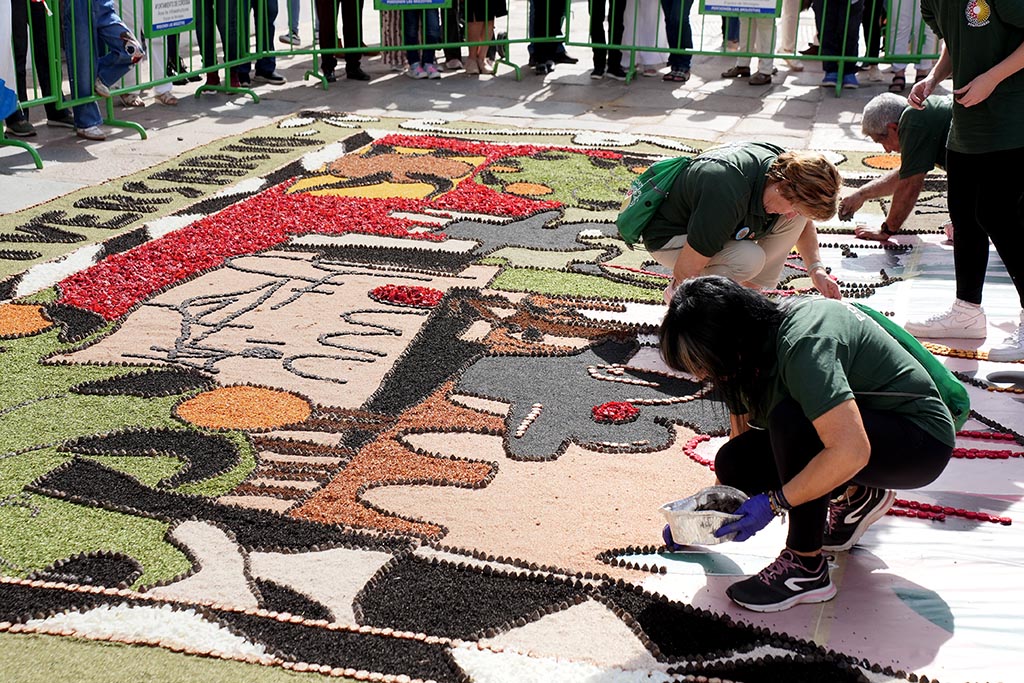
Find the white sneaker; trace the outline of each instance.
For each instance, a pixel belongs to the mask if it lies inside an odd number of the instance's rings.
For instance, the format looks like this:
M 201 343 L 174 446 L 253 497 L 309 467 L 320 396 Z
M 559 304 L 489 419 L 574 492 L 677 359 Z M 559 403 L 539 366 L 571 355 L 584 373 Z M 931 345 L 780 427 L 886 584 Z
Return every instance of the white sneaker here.
M 908 332 L 916 337 L 931 338 L 984 339 L 987 333 L 987 322 L 985 314 L 982 308 L 957 299 L 949 310 L 940 314 L 932 316 L 922 321 L 910 321 L 903 326 Z
M 1024 311 L 1021 312 L 1020 319 L 1020 323 L 1012 333 L 1000 344 L 991 348 L 988 353 L 989 360 L 999 362 L 1005 362 L 1020 361 L 1024 360 Z
M 427 78 L 432 79 L 440 79 L 440 72 L 433 63 L 426 63 L 424 66 L 424 70 L 427 74 Z

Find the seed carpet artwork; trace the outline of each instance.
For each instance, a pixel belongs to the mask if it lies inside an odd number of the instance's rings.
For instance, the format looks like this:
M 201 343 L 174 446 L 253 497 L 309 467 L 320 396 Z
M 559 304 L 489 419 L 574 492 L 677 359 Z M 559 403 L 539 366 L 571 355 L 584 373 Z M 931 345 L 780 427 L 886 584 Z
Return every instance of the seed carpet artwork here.
M 656 343 L 666 271 L 619 239 L 613 221 L 631 181 L 655 160 L 708 148 L 700 140 L 373 118 L 304 111 L 265 128 L 197 148 L 163 165 L 0 218 L 0 651 L 7 680 L 351 680 L 460 682 L 589 681 L 859 682 L 1012 680 L 1022 621 L 1020 509 L 1024 454 L 1020 364 L 990 364 L 982 347 L 931 346 L 967 380 L 975 408 L 947 474 L 927 489 L 907 492 L 855 550 L 832 557 L 837 599 L 775 615 L 750 614 L 728 602 L 724 587 L 770 563 L 783 545 L 779 522 L 748 542 L 670 552 L 662 545 L 659 506 L 714 483 L 713 460 L 729 418 L 710 388 L 661 364 Z M 847 298 L 863 300 L 897 319 L 912 311 L 911 295 L 948 295 L 952 252 L 944 242 L 945 180 L 936 173 L 900 239 L 886 244 L 856 241 L 850 223 L 822 225 L 823 257 Z M 894 156 L 829 152 L 852 188 L 892 167 Z M 808 291 L 806 271 L 794 256 L 774 293 L 780 297 Z M 874 203 L 864 214 L 879 224 L 886 204 Z M 1010 290 L 993 267 L 992 291 Z

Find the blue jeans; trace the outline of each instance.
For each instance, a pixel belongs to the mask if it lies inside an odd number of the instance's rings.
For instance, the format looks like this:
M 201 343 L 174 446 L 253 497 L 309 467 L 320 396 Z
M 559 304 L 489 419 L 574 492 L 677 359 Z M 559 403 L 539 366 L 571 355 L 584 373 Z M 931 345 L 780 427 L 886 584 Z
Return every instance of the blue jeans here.
M 689 49 L 693 48 L 692 31 L 689 18 L 693 0 L 661 0 L 661 4 L 665 18 L 666 34 L 668 44 L 671 49 Z M 668 66 L 673 71 L 690 71 L 692 55 L 670 53 L 668 59 Z
M 403 39 L 406 45 L 429 44 L 436 44 L 440 42 L 440 15 L 438 10 L 434 9 L 426 10 L 404 10 L 403 15 Z M 423 49 L 423 50 L 407 50 L 407 60 L 410 65 L 419 62 L 425 64 L 435 63 L 435 49 Z M 421 41 L 420 32 L 421 16 L 425 18 L 425 34 Z
M 288 9 L 288 20 L 289 32 L 298 34 L 301 6 L 301 0 L 288 0 L 287 11 Z
M 259 17 L 258 7 L 261 3 L 265 3 L 265 14 L 261 32 L 258 21 L 256 27 L 256 50 L 262 52 L 274 50 L 274 25 L 279 11 L 278 0 L 250 0 L 251 14 Z M 256 60 L 255 69 L 257 73 L 268 74 L 273 73 L 276 69 L 276 57 L 268 56 Z M 251 63 L 245 63 L 232 70 L 236 73 L 248 75 L 251 69 Z M 250 15 L 247 11 L 246 18 L 247 27 Z
M 126 51 L 126 39 L 136 40 L 115 10 L 113 0 L 65 0 L 62 4 L 63 14 L 63 29 L 65 33 L 72 98 L 93 96 L 94 80 L 99 80 L 107 86 L 117 83 L 130 69 L 133 56 Z M 86 128 L 99 125 L 103 120 L 98 104 L 92 102 L 72 107 L 76 128 Z

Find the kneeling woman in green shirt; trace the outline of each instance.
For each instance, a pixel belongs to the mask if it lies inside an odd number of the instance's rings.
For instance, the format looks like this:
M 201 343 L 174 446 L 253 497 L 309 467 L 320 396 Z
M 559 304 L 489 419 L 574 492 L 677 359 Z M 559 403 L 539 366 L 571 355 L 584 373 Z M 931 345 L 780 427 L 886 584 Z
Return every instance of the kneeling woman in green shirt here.
M 789 512 L 787 546 L 776 560 L 757 575 L 729 586 L 727 593 L 734 602 L 759 612 L 781 611 L 800 603 L 829 601 L 836 594 L 822 550 L 843 552 L 854 545 L 870 524 L 881 518 L 895 501 L 894 489 L 920 488 L 938 478 L 951 457 L 955 433 L 953 421 L 929 374 L 898 342 L 865 314 L 841 302 L 815 298 L 789 299 L 779 304 L 724 277 L 706 276 L 683 281 L 675 293 L 660 330 L 661 355 L 669 366 L 713 382 L 723 395 L 733 417 L 733 436 L 717 453 L 714 470 L 721 483 L 738 488 L 751 496 L 737 511 L 741 518 L 715 532 L 742 542 L 767 525 L 774 516 Z
M 819 258 L 818 239 L 813 220 L 827 220 L 836 214 L 841 177 L 834 165 L 820 154 L 811 152 L 788 152 L 770 143 L 750 142 L 725 145 L 699 154 L 676 177 L 669 192 L 642 233 L 643 243 L 655 260 L 672 270 L 673 279 L 666 291 L 666 301 L 680 281 L 690 277 L 713 274 L 723 275 L 752 288 L 770 289 L 777 285 L 788 254 L 796 246 L 816 289 L 829 298 L 840 299 L 840 288 L 827 274 Z

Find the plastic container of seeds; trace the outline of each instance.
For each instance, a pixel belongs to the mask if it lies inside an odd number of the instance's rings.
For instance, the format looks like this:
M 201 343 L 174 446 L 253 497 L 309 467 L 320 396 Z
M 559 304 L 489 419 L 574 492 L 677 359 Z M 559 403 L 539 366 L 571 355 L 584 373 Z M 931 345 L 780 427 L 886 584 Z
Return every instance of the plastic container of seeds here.
M 714 536 L 714 532 L 724 525 L 740 519 L 739 515 L 733 514 L 748 497 L 741 491 L 732 487 L 719 485 L 706 488 L 689 497 L 664 504 L 660 509 L 664 515 L 668 524 L 663 535 L 667 544 L 671 545 L 670 541 L 678 545 L 712 545 L 731 540 L 735 534 L 720 538 Z

